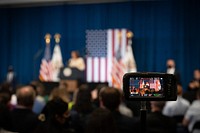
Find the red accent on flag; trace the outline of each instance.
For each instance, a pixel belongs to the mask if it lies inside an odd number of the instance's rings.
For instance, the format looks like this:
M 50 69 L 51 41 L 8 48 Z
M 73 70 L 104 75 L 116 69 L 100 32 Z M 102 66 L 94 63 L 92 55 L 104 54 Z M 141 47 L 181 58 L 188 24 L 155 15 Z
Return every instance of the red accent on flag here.
M 44 59 L 43 59 L 40 68 L 41 66 L 40 73 L 39 77 L 41 81 L 52 81 L 52 68 L 53 70 L 52 65 L 50 61 L 47 61 Z

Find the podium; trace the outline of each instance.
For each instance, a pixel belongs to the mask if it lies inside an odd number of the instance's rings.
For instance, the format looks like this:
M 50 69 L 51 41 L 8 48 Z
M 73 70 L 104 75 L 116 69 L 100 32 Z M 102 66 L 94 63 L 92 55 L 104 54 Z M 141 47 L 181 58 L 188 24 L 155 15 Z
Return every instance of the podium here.
M 60 80 L 60 84 L 65 83 L 68 85 L 68 90 L 69 92 L 73 92 L 76 91 L 80 82 L 84 82 L 85 80 L 85 72 L 83 71 L 81 71 L 76 68 L 66 67 L 64 67 L 60 69 L 60 73 L 59 76 Z

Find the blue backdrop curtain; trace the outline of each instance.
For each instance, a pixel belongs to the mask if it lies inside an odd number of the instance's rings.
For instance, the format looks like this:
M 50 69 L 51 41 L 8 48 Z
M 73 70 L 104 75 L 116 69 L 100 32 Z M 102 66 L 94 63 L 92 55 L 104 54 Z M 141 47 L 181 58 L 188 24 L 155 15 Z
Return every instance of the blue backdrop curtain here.
M 53 35 L 56 33 L 60 33 L 62 37 L 60 42 L 64 63 L 69 59 L 71 50 L 79 50 L 83 57 L 85 54 L 85 30 L 90 29 L 126 28 L 134 32 L 133 45 L 133 50 L 137 65 L 138 71 L 153 71 L 164 72 L 166 60 L 169 58 L 175 59 L 177 67 L 180 71 L 183 85 L 186 86 L 192 78 L 194 69 L 200 67 L 200 44 L 199 46 L 200 38 L 199 30 L 200 32 L 200 1 L 196 0 L 175 1 L 177 0 L 169 1 L 164 0 L 162 1 L 128 2 L 118 3 L 96 4 L 72 5 L 63 5 L 53 6 L 35 7 L 13 8 L 0 8 L 0 55 L 1 62 L 0 77 L 0 81 L 4 81 L 7 69 L 9 65 L 13 65 L 17 75 L 18 82 L 24 84 L 29 82 L 38 78 L 41 60 L 45 46 L 44 36 L 47 32 Z M 51 41 L 51 48 L 53 49 L 55 42 L 53 38 Z

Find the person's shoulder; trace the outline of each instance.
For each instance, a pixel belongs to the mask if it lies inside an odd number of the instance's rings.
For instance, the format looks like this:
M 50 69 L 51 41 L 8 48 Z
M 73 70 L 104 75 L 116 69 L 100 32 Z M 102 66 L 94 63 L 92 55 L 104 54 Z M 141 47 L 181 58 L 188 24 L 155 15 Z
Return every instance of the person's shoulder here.
M 200 107 L 200 100 L 194 100 L 191 105 L 190 107 L 193 108 L 195 108 Z M 199 108 L 199 109 L 200 109 L 200 108 Z
M 185 105 L 190 106 L 190 104 L 189 100 L 186 99 L 182 97 L 181 98 L 182 101 Z
M 127 123 L 133 123 L 137 121 L 138 119 L 135 117 L 129 117 L 125 115 L 120 113 L 121 112 L 115 111 L 117 112 L 113 112 L 115 119 L 117 119 L 122 122 Z

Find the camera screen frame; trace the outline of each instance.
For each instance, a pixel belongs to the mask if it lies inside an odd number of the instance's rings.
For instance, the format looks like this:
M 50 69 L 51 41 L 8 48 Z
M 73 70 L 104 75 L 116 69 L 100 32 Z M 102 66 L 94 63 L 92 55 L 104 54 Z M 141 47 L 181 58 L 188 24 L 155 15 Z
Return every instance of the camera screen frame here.
M 162 73 L 128 73 L 124 75 L 123 80 L 123 90 L 125 98 L 129 100 L 149 101 L 174 100 L 176 99 L 176 87 L 174 75 Z M 171 88 L 175 88 L 175 90 L 171 90 Z

